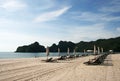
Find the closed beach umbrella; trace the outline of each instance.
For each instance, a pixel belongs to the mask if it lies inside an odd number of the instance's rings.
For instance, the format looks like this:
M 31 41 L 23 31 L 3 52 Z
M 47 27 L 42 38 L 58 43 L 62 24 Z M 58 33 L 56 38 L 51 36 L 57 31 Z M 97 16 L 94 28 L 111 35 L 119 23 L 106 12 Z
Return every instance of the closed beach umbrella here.
M 84 55 L 86 51 L 85 50 L 84 48 Z
M 96 46 L 94 44 L 94 56 L 96 53 Z
M 76 52 L 76 51 L 75 48 L 73 53 L 75 56 Z
M 76 50 L 74 48 L 73 52 L 75 58 L 76 55 Z
M 98 46 L 98 54 L 100 54 L 100 48 Z
M 46 50 L 47 59 L 48 59 L 49 53 L 49 47 L 47 47 Z
M 60 56 L 60 48 L 58 48 L 58 56 Z
M 103 53 L 103 48 L 101 48 L 101 52 Z
M 67 53 L 69 56 L 70 52 L 70 49 L 68 48 Z

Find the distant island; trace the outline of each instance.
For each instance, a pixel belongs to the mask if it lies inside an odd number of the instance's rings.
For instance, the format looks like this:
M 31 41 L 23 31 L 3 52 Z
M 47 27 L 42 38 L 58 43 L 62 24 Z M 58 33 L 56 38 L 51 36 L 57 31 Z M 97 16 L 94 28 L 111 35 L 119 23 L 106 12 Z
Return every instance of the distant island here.
M 75 48 L 77 52 L 82 52 L 85 50 L 83 49 L 88 50 L 93 50 L 93 46 L 96 45 L 96 46 L 104 49 L 104 51 L 114 50 L 116 52 L 120 52 L 120 37 L 115 37 L 117 38 L 103 39 L 99 39 L 95 41 L 86 42 L 82 41 L 78 43 L 74 43 L 70 41 L 59 41 L 58 45 L 54 43 L 53 45 L 49 47 L 51 53 L 52 52 L 57 52 L 59 47 L 61 52 L 66 52 L 69 47 L 70 51 L 70 52 L 74 52 L 73 51 Z M 46 50 L 45 46 L 41 45 L 37 42 L 35 42 L 29 45 L 19 46 L 15 52 L 45 52 Z

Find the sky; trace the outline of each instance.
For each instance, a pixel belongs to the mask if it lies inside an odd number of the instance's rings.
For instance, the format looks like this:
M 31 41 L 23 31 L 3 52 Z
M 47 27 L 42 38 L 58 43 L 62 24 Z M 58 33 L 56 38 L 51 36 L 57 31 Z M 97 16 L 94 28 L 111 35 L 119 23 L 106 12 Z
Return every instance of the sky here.
M 5 52 L 10 52 L 15 51 L 18 46 L 27 45 L 37 41 L 42 45 L 46 46 L 50 46 L 54 43 L 58 44 L 57 43 L 61 40 L 66 41 L 71 41 L 76 43 L 82 41 L 93 41 L 99 39 L 104 39 L 116 37 L 120 36 L 120 0 L 0 0 L 0 51 Z

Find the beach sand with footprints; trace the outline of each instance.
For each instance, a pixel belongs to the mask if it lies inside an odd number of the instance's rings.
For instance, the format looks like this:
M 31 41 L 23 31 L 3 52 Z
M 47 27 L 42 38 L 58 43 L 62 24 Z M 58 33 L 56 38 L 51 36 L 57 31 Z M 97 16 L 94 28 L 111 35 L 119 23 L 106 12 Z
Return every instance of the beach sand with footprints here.
M 104 64 L 98 65 L 85 65 L 84 62 L 88 61 L 88 60 L 93 58 L 96 56 L 89 56 L 81 57 L 74 59 L 70 60 L 70 59 L 47 63 L 41 60 L 47 59 L 45 58 L 31 58 L 13 59 L 1 59 L 0 62 L 0 81 L 120 81 L 120 54 L 111 54 L 110 56 L 109 54 Z

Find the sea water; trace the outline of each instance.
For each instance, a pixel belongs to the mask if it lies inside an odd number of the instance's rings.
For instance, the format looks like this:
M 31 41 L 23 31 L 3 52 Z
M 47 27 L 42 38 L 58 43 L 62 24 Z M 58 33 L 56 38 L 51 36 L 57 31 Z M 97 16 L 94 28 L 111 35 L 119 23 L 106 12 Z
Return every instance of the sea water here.
M 45 52 L 41 53 L 22 53 L 8 52 L 0 52 L 0 59 L 6 59 L 19 58 L 33 58 L 42 57 L 46 57 L 46 53 Z M 55 53 L 50 52 L 49 56 L 54 56 L 52 57 L 57 56 L 59 55 L 57 52 Z M 67 53 L 60 53 L 60 56 L 67 55 Z M 79 52 L 76 54 L 83 54 L 85 53 Z M 70 53 L 71 56 L 73 53 Z

